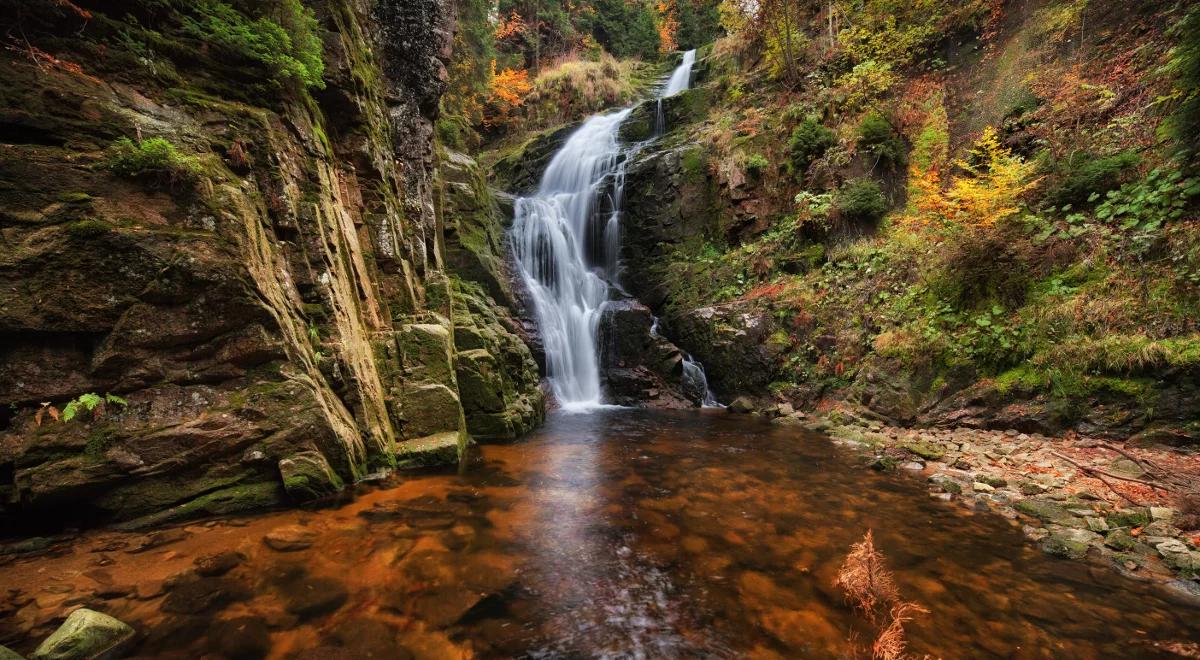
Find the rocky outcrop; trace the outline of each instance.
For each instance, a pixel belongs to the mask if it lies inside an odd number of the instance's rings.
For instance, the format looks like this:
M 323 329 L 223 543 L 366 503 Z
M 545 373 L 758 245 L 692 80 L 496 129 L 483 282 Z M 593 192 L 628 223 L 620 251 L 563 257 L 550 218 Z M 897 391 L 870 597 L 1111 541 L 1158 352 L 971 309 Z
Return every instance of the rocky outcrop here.
M 93 16 L 86 21 L 54 3 L 23 3 L 0 22 L 20 19 L 31 49 L 5 51 L 0 69 L 4 100 L 0 126 L 0 316 L 0 521 L 26 520 L 52 510 L 64 520 L 140 519 L 148 522 L 304 500 L 323 495 L 376 470 L 455 459 L 468 436 L 458 385 L 459 326 L 442 230 L 462 208 L 439 210 L 432 130 L 452 37 L 452 13 L 446 0 L 391 1 L 323 0 L 313 3 L 325 66 L 322 84 L 306 88 L 293 78 L 273 78 L 270 69 L 226 56 L 182 27 L 193 6 L 162 11 L 80 2 Z M 115 168 L 110 147 L 118 137 L 168 150 L 167 156 Z M 484 285 L 503 288 L 499 277 Z
M 468 431 L 479 440 L 513 440 L 541 423 L 545 414 L 545 397 L 541 389 L 539 367 L 530 349 L 532 321 L 518 321 L 519 297 L 514 294 L 505 231 L 512 215 L 504 213 L 475 161 L 463 154 L 443 150 L 440 159 L 440 176 L 449 269 L 455 274 L 453 298 L 454 338 L 457 349 L 456 374 Z
M 711 387 L 719 394 L 730 396 L 748 392 L 762 392 L 781 370 L 780 357 L 782 352 L 773 340 L 776 328 L 773 318 L 768 314 L 751 306 L 732 303 L 698 309 L 671 318 L 668 330 L 686 348 L 705 365 Z
M 682 391 L 684 355 L 680 349 L 658 333 L 654 327 L 654 316 L 650 309 L 634 299 L 618 299 L 604 305 L 599 323 L 598 337 L 602 383 L 608 401 L 620 405 L 634 406 L 647 405 L 658 407 L 689 407 L 701 403 L 701 399 L 693 399 Z

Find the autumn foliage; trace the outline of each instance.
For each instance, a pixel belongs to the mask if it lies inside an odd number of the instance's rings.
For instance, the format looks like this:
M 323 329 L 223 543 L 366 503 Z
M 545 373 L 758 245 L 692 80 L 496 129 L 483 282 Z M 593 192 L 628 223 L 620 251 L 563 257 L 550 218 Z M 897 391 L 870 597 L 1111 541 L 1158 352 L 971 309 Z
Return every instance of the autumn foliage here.
M 656 26 L 659 36 L 659 48 L 661 53 L 669 53 L 678 49 L 677 36 L 679 25 L 676 0 L 659 0 L 655 7 L 657 16 Z
M 491 64 L 492 70 L 489 86 L 488 106 L 491 110 L 484 120 L 491 125 L 507 123 L 513 110 L 523 105 L 526 97 L 533 87 L 529 79 L 528 71 L 523 69 L 515 70 L 507 67 L 499 72 L 495 71 L 496 65 L 494 59 Z
M 953 178 L 948 185 L 944 185 L 941 173 L 936 165 L 925 168 L 915 164 L 910 168 L 910 192 L 912 203 L 909 211 L 900 219 L 900 223 L 915 227 L 956 225 L 975 227 L 989 227 L 1018 214 L 1020 199 L 1038 183 L 1034 173 L 1034 166 L 1014 155 L 1001 144 L 996 130 L 988 126 L 976 144 L 969 157 L 956 163 L 962 174 Z

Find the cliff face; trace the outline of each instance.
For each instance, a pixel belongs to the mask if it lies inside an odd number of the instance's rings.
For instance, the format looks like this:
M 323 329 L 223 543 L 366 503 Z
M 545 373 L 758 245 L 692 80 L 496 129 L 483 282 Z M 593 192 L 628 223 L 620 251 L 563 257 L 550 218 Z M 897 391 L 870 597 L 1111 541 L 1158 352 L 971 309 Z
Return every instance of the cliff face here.
M 263 21 L 278 20 L 298 48 L 305 8 L 292 0 L 281 0 L 278 12 L 223 4 L 0 2 L 7 34 L 24 34 L 0 58 L 0 355 L 0 519 L 30 518 L 36 512 L 70 510 L 75 518 L 157 520 L 313 498 L 378 469 L 455 460 L 469 436 L 459 394 L 456 327 L 474 323 L 464 305 L 456 318 L 452 283 L 446 268 L 432 127 L 452 41 L 453 18 L 446 0 L 322 0 L 311 4 L 315 50 L 325 71 L 306 84 L 287 74 L 295 61 L 320 69 L 302 53 L 233 52 L 230 21 L 271 32 Z M 541 419 L 536 373 L 517 379 L 524 419 Z M 89 393 L 119 396 L 68 421 L 59 420 L 69 401 Z M 515 350 L 524 369 L 529 350 L 518 341 Z

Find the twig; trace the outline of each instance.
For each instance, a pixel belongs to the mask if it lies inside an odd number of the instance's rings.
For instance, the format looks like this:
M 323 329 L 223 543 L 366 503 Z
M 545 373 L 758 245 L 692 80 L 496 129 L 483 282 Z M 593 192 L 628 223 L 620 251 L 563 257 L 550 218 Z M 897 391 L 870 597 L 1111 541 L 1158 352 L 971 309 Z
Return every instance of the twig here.
M 1055 456 L 1067 461 L 1080 470 L 1096 477 L 1111 490 L 1127 501 L 1136 506 L 1142 506 L 1139 502 L 1114 487 L 1105 477 L 1136 483 L 1148 486 L 1154 489 L 1159 489 L 1165 492 L 1170 492 L 1170 490 L 1162 485 L 1134 478 L 1120 476 L 1092 467 L 1083 465 L 1068 457 L 1056 452 L 1050 452 Z

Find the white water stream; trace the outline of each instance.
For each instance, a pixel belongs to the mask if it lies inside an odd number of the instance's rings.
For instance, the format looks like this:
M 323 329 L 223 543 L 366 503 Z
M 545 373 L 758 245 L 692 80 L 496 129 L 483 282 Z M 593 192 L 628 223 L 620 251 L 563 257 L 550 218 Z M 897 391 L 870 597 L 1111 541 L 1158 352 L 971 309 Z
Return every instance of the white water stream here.
M 624 152 L 617 132 L 632 110 L 628 108 L 592 117 L 568 138 L 549 164 L 534 195 L 516 200 L 512 245 L 521 276 L 531 296 L 539 329 L 544 343 L 549 381 L 556 399 L 566 408 L 589 408 L 602 405 L 600 369 L 596 333 L 603 307 L 618 276 L 619 226 L 624 178 Z M 696 51 L 688 51 L 663 88 L 659 98 L 688 89 Z

